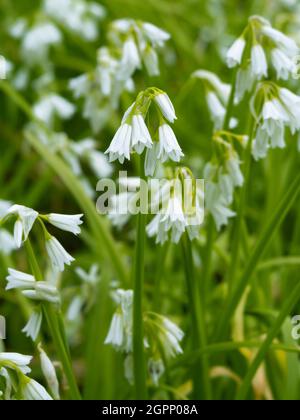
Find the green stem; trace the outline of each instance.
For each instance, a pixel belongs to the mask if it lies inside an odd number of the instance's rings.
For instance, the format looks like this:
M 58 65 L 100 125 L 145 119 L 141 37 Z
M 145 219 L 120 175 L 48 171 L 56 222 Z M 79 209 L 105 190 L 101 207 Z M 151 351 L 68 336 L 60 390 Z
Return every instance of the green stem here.
M 133 345 L 134 367 L 134 374 L 136 395 L 136 399 L 141 400 L 147 399 L 146 372 L 146 365 L 144 347 L 144 337 L 143 314 L 143 301 L 144 279 L 144 257 L 146 219 L 146 215 L 140 213 L 138 216 L 137 227 L 137 234 L 135 251 L 134 274 L 134 293 L 133 316 Z
M 255 132 L 255 125 L 254 120 L 251 126 L 250 135 L 244 159 L 245 165 L 244 180 L 244 184 L 241 193 L 240 197 L 240 201 L 236 219 L 235 220 L 235 225 L 233 239 L 233 243 L 231 255 L 231 263 L 229 268 L 228 275 L 229 292 L 231 292 L 234 286 L 237 269 L 239 265 L 240 249 L 241 249 L 240 244 L 241 244 L 242 232 L 243 223 L 245 215 L 247 200 L 247 194 L 250 181 L 252 153 L 252 145 Z
M 225 131 L 229 130 L 230 126 L 230 122 L 233 112 L 235 95 L 236 91 L 237 70 L 238 69 L 235 69 L 233 75 L 231 87 L 231 92 L 227 107 L 224 123 L 223 128 Z
M 195 341 L 200 352 L 205 346 L 206 348 L 207 343 L 205 319 L 203 307 L 203 303 L 201 297 L 199 283 L 195 278 L 194 271 L 194 267 L 191 242 L 187 236 L 185 236 L 182 241 L 187 287 L 188 287 L 191 300 L 192 310 L 193 331 L 195 335 Z M 196 373 L 194 381 L 199 379 L 199 383 L 195 383 L 196 392 L 202 391 L 205 400 L 212 400 L 212 392 L 210 380 L 210 375 L 209 360 L 206 354 L 203 357 L 201 357 L 199 369 Z
M 280 312 L 278 316 L 270 330 L 264 342 L 261 346 L 255 358 L 248 369 L 247 368 L 247 373 L 239 390 L 236 399 L 239 400 L 245 400 L 248 394 L 254 377 L 256 373 L 264 359 L 273 341 L 276 337 L 280 331 L 282 325 L 295 306 L 299 302 L 300 296 L 300 282 L 295 288 L 293 292 L 285 303 Z
M 260 341 L 246 341 L 244 342 L 227 342 L 208 345 L 208 346 L 202 349 L 191 352 L 179 358 L 172 366 L 181 368 L 183 364 L 187 366 L 193 365 L 195 362 L 205 354 L 211 355 L 221 353 L 228 352 L 232 352 L 237 350 L 248 349 L 259 349 L 262 344 Z M 270 347 L 271 350 L 276 351 L 280 350 L 289 353 L 296 354 L 300 355 L 300 347 L 278 343 L 272 343 Z
M 260 261 L 273 238 L 274 234 L 285 218 L 297 197 L 300 192 L 300 174 L 298 174 L 287 192 L 283 197 L 278 206 L 275 210 L 269 222 L 262 233 L 260 238 L 250 257 L 244 272 L 241 277 L 223 312 L 215 334 L 216 340 L 214 341 L 220 341 L 227 334 L 229 325 L 232 317 L 245 291 L 248 284 L 249 284 L 259 262 Z
M 153 307 L 154 311 L 159 312 L 160 307 L 161 303 L 161 280 L 164 274 L 165 268 L 165 264 L 167 256 L 169 249 L 169 244 L 167 241 L 162 247 L 157 249 L 157 265 L 155 275 L 155 280 L 153 290 L 154 290 L 153 301 Z
M 203 261 L 204 265 L 203 270 L 203 278 L 201 290 L 203 294 L 204 305 L 206 304 L 208 295 L 210 289 L 210 285 L 212 273 L 212 263 L 213 251 L 214 241 L 216 234 L 216 232 L 213 218 L 210 214 L 209 216 L 207 232 L 207 238 L 205 252 Z
M 145 253 L 146 231 L 146 214 L 143 214 L 143 209 L 141 209 L 137 217 L 137 232 L 135 248 L 134 268 L 133 272 L 134 290 L 133 315 L 133 348 L 134 370 L 134 375 L 136 399 L 140 400 L 144 400 L 148 398 L 146 361 L 144 345 L 144 334 L 143 311 L 144 279 L 145 281 Z M 143 159 L 140 157 L 139 164 L 140 179 L 145 179 L 144 174 L 144 168 Z
M 42 305 L 44 314 L 47 321 L 54 344 L 60 360 L 62 364 L 64 372 L 68 382 L 70 391 L 71 398 L 74 400 L 81 400 L 81 398 L 71 364 L 70 355 L 68 347 L 66 343 L 65 334 L 61 334 L 62 324 L 61 316 L 58 310 L 55 310 L 53 306 L 49 303 L 43 301 Z M 26 240 L 25 246 L 30 266 L 34 276 L 37 281 L 43 281 L 43 276 L 37 261 L 33 248 L 29 239 Z
M 96 240 L 97 245 L 96 249 L 102 260 L 104 251 L 106 257 L 110 259 L 113 267 L 117 275 L 124 285 L 128 284 L 128 278 L 126 270 L 112 236 L 108 228 L 108 226 L 97 212 L 94 204 L 86 194 L 82 186 L 76 177 L 67 165 L 63 162 L 61 158 L 50 152 L 48 148 L 41 143 L 36 137 L 27 132 L 26 138 L 29 143 L 35 150 L 52 169 L 62 181 L 69 190 L 83 211 L 86 215 Z M 27 116 L 41 126 L 44 130 L 50 130 L 39 120 L 37 120 L 29 105 L 21 95 L 17 92 L 6 82 L 0 80 L 0 89 L 12 99 Z M 99 244 L 104 244 L 100 248 Z

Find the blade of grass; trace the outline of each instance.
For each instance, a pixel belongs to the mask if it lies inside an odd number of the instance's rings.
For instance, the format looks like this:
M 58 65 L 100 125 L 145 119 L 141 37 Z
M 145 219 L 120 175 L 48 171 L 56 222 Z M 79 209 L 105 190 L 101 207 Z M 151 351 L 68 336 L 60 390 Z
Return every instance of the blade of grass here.
M 277 336 L 284 322 L 300 299 L 300 282 L 294 289 L 292 293 L 289 298 L 285 302 L 277 318 L 273 324 L 264 342 L 261 346 L 255 358 L 248 369 L 245 377 L 240 388 L 236 397 L 236 400 L 244 400 L 247 398 L 249 391 L 251 387 L 252 381 L 256 373 L 264 359 L 271 346 L 273 341 Z
M 275 210 L 268 224 L 265 228 L 251 256 L 243 274 L 242 275 L 233 293 L 230 297 L 223 311 L 214 336 L 216 341 L 221 341 L 224 336 L 228 333 L 228 330 L 231 319 L 248 284 L 251 284 L 251 279 L 261 258 L 271 242 L 273 235 L 279 227 L 289 211 L 300 191 L 300 174 L 298 174 L 287 192 L 283 197 L 278 206 Z

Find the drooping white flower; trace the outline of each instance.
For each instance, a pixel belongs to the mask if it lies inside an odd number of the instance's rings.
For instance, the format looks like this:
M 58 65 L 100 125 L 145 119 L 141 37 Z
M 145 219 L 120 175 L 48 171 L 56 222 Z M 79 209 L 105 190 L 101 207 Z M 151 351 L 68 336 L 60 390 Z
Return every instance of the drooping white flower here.
M 8 210 L 12 207 L 12 203 L 8 201 L 4 200 L 1 200 L 0 198 L 0 218 L 2 218 L 6 215 Z
M 32 339 L 32 341 L 36 341 L 36 340 L 38 336 L 39 335 L 43 317 L 41 310 L 37 310 L 39 311 L 34 311 L 30 317 L 28 322 L 26 325 L 22 330 L 22 331 L 27 337 Z
M 160 340 L 165 352 L 166 356 L 171 358 L 183 353 L 180 343 L 183 339 L 184 335 L 183 331 L 174 323 L 167 318 L 159 315 L 160 326 L 159 335 Z
M 155 101 L 163 115 L 169 122 L 174 123 L 174 122 L 177 118 L 176 116 L 175 109 L 169 97 L 166 93 L 161 93 L 155 96 Z
M 253 155 L 256 160 L 266 157 L 269 148 L 279 148 L 281 149 L 285 147 L 285 130 L 287 126 L 294 135 L 296 131 L 300 131 L 300 97 L 296 95 L 287 89 L 274 86 L 267 83 L 259 86 L 256 94 L 262 92 L 264 93 L 267 88 L 270 92 L 269 96 L 262 105 L 262 109 L 256 110 L 254 105 L 252 111 L 259 122 L 259 126 L 257 130 L 256 137 L 253 147 Z M 255 103 L 256 95 L 254 97 L 253 106 Z
M 48 58 L 50 47 L 57 45 L 62 42 L 62 38 L 61 33 L 57 27 L 53 24 L 49 22 L 43 22 L 37 24 L 29 29 L 25 32 L 24 37 L 22 34 L 22 43 L 21 47 L 23 58 L 30 67 L 34 64 L 43 64 Z
M 160 146 L 159 142 L 154 142 L 152 147 L 151 149 L 147 149 L 145 159 L 145 175 L 151 177 L 153 177 L 156 169 L 159 162 L 158 160 L 158 156 L 160 148 Z
M 108 159 L 103 153 L 96 150 L 92 150 L 87 156 L 87 158 L 89 162 L 91 168 L 95 174 L 97 176 L 100 178 L 104 178 L 109 177 L 112 175 L 113 169 L 112 165 L 108 162 Z
M 295 41 L 284 34 L 283 33 L 268 25 L 264 25 L 262 29 L 262 33 L 267 37 L 273 41 L 273 42 L 290 56 L 294 56 L 298 54 L 299 53 L 299 49 Z
M 151 148 L 153 143 L 150 134 L 143 118 L 142 115 L 134 115 L 132 118 L 132 133 L 131 146 L 138 154 L 142 154 L 145 148 Z
M 253 143 L 252 150 L 252 154 L 255 160 L 257 161 L 261 159 L 263 159 L 267 156 L 269 148 L 270 148 L 269 143 L 269 136 L 266 130 L 262 129 L 262 127 L 259 127 L 256 134 L 256 137 Z
M 40 301 L 44 301 L 52 303 L 57 305 L 60 304 L 60 296 L 58 291 L 56 287 L 52 285 L 48 282 L 42 281 L 38 282 L 36 282 L 33 289 L 25 290 L 22 291 L 22 294 L 26 297 L 33 300 Z
M 37 282 L 34 276 L 21 272 L 12 269 L 8 269 L 9 273 L 6 279 L 8 283 L 7 282 L 6 290 L 19 289 L 21 290 L 23 295 L 29 298 L 34 300 L 47 301 L 53 303 L 59 303 L 60 299 L 58 291 L 56 287 L 44 281 Z
M 169 159 L 175 162 L 179 162 L 184 155 L 179 145 L 175 135 L 171 127 L 167 124 L 164 124 L 159 127 L 159 150 L 157 158 L 163 162 L 165 162 Z
M 226 159 L 226 164 L 225 164 L 228 175 L 234 187 L 242 187 L 244 183 L 244 176 L 241 170 L 240 166 L 241 162 L 237 154 L 231 154 L 227 160 Z
M 69 254 L 67 252 L 60 243 L 55 237 L 51 236 L 51 237 L 46 239 L 46 249 L 50 259 L 53 267 L 55 270 L 64 271 L 65 265 L 72 265 L 70 264 L 76 260 Z
M 207 98 L 207 102 L 214 125 L 216 130 L 220 130 L 221 129 L 223 125 L 226 112 L 226 110 L 214 92 L 211 91 L 207 93 L 206 98 Z
M 10 367 L 11 364 L 17 366 L 15 367 L 21 370 L 23 374 L 27 374 L 31 372 L 31 370 L 28 366 L 31 362 L 32 358 L 33 357 L 24 355 L 17 353 L 9 353 L 7 352 L 3 353 L 4 352 L 0 353 L 0 364 L 5 366 Z M 5 364 L 8 363 L 8 365 Z
M 150 238 L 155 237 L 156 237 L 156 243 L 159 244 L 164 244 L 169 238 L 168 230 L 167 232 L 164 227 L 164 226 L 161 222 L 161 214 L 157 214 L 147 226 L 146 230 L 147 234 Z
M 279 99 L 283 106 L 283 109 L 285 113 L 289 116 L 289 120 L 288 124 L 293 135 L 295 132 L 300 130 L 300 97 L 289 90 L 285 88 L 281 88 L 279 91 Z
M 51 214 L 47 215 L 46 218 L 49 223 L 58 228 L 64 231 L 70 232 L 76 235 L 80 234 L 81 230 L 79 226 L 84 222 L 80 219 L 83 217 L 83 214 L 73 215 L 67 215 L 51 213 Z
M 123 336 L 124 332 L 123 323 L 123 319 L 122 314 L 118 313 L 117 313 L 113 315 L 113 317 L 108 334 L 105 340 L 105 344 L 112 344 L 114 347 L 119 348 L 122 346 L 123 342 Z
M 86 2 L 82 0 L 44 0 L 43 8 L 46 14 L 79 36 L 89 41 L 92 41 L 96 39 L 99 33 L 98 27 L 98 23 L 105 15 L 105 9 L 97 3 L 93 2 Z
M 40 354 L 41 369 L 46 380 L 49 388 L 53 396 L 56 400 L 60 400 L 59 389 L 59 383 L 57 377 L 55 368 L 53 364 L 45 352 L 42 348 L 40 344 L 38 347 Z
M 236 40 L 228 51 L 227 54 L 226 59 L 228 67 L 231 68 L 236 67 L 236 66 L 241 64 L 243 55 L 246 45 L 246 40 L 241 37 Z
M 238 103 L 243 99 L 246 93 L 247 92 L 251 92 L 252 89 L 256 80 L 254 73 L 253 74 L 251 65 L 248 65 L 247 67 L 239 69 L 237 74 L 236 91 L 235 102 Z
M 109 161 L 112 162 L 116 160 L 120 160 L 119 161 L 122 165 L 126 159 L 130 160 L 131 141 L 132 129 L 131 125 L 125 123 L 119 128 L 112 141 L 109 147 L 105 153 L 109 155 Z
M 226 107 L 227 107 L 231 92 L 231 86 L 221 81 L 218 76 L 211 72 L 204 70 L 198 70 L 192 74 L 192 77 L 199 79 L 203 82 L 206 92 L 206 97 L 209 110 L 216 130 L 220 130 L 223 126 L 225 118 L 226 112 Z M 237 124 L 237 119 L 232 118 L 230 122 L 230 128 L 235 128 Z
M 118 72 L 118 80 L 126 80 L 131 77 L 136 70 L 141 68 L 141 60 L 138 49 L 133 37 L 130 36 L 125 42 L 123 46 L 122 58 L 120 65 L 120 69 Z
M 93 285 L 98 283 L 99 281 L 99 265 L 97 264 L 93 264 L 88 272 L 79 267 L 76 268 L 75 271 L 79 278 L 85 283 Z
M 5 255 L 10 255 L 17 247 L 16 248 L 16 243 L 13 236 L 7 231 L 4 229 L 0 229 L 0 253 L 2 253 Z
M 160 223 L 165 231 L 172 230 L 172 240 L 174 243 L 178 243 L 181 237 L 185 230 L 187 224 L 181 200 L 179 196 L 174 194 L 174 196 L 170 198 L 166 211 L 162 218 L 160 219 Z
M 171 38 L 170 34 L 154 25 L 146 22 L 147 23 L 143 23 L 143 29 L 147 37 L 151 42 L 153 45 L 158 46 L 162 46 L 162 45 Z
M 206 182 L 206 207 L 211 213 L 215 221 L 218 230 L 227 225 L 230 218 L 236 217 L 236 213 L 231 210 L 228 206 L 229 205 L 228 201 L 220 189 L 219 185 L 211 182 Z
M 52 400 L 51 396 L 47 392 L 44 387 L 34 380 L 30 378 L 27 378 L 27 380 L 25 384 L 22 389 L 22 395 L 25 400 L 30 400 L 28 401 L 34 400 L 38 401 L 47 400 Z
M 223 83 L 217 75 L 209 71 L 205 70 L 196 70 L 192 75 L 192 77 L 200 79 L 205 83 L 209 91 L 214 91 L 223 105 L 227 104 L 230 97 L 231 91 L 231 87 L 229 84 Z
M 35 283 L 36 281 L 34 277 L 34 276 L 25 273 L 9 268 L 8 270 L 9 274 L 6 279 L 8 283 L 6 287 L 6 290 L 19 289 L 31 289 Z
M 280 50 L 280 49 L 276 48 L 272 50 L 271 55 L 273 65 L 277 73 L 277 79 L 288 80 L 289 76 L 295 72 L 296 68 L 295 62 L 285 54 Z
M 39 214 L 35 211 L 33 209 L 18 205 L 14 205 L 7 211 L 6 215 L 15 215 L 17 218 L 14 228 L 14 236 L 17 247 L 20 248 L 22 244 L 22 241 L 26 241 L 31 230 Z
M 114 297 L 118 307 L 113 317 L 109 330 L 108 334 L 105 340 L 105 344 L 110 344 L 114 346 L 118 350 L 123 352 L 128 353 L 132 351 L 132 333 L 133 323 L 132 314 L 133 294 L 133 290 L 126 290 L 118 289 L 116 292 Z
M 72 104 L 64 98 L 56 94 L 50 94 L 41 98 L 34 106 L 33 111 L 37 118 L 43 121 L 49 125 L 52 125 L 53 121 L 56 116 L 65 120 L 71 118 L 75 112 L 75 108 L 73 104 Z
M 150 76 L 157 76 L 160 74 L 159 67 L 159 62 L 158 55 L 155 50 L 155 49 L 149 46 L 145 48 L 143 56 L 143 60 L 147 70 Z
M 259 81 L 262 77 L 267 77 L 268 75 L 268 66 L 266 56 L 264 50 L 260 44 L 256 44 L 252 47 L 251 52 L 251 68 L 252 72 Z

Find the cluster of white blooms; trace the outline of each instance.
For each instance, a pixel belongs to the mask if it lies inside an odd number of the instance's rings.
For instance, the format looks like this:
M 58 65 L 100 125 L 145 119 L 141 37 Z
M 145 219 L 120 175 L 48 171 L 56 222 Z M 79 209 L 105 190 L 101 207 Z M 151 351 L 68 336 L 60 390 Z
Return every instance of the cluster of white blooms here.
M 64 98 L 56 94 L 51 93 L 43 96 L 36 103 L 33 107 L 33 111 L 36 117 L 47 124 L 48 126 L 53 127 L 55 120 L 58 117 L 64 120 L 70 119 L 74 115 L 75 111 L 75 106 L 68 101 Z
M 62 42 L 62 36 L 60 30 L 50 21 L 42 19 L 38 19 L 33 23 L 29 23 L 29 20 L 21 18 L 14 23 L 10 29 L 10 35 L 21 41 L 21 54 L 27 66 L 32 67 L 38 65 L 44 67 L 49 66 L 49 54 L 52 47 L 56 46 Z
M 253 155 L 256 160 L 265 158 L 270 148 L 285 148 L 285 130 L 287 126 L 293 134 L 300 131 L 300 97 L 285 88 L 281 88 L 271 82 L 262 82 L 257 88 L 256 92 L 253 98 L 251 106 L 253 114 L 258 126 L 255 139 L 253 143 Z
M 268 66 L 267 53 L 270 54 L 272 64 L 276 71 L 278 79 L 286 80 L 295 72 L 296 64 L 294 59 L 299 53 L 299 49 L 295 41 L 285 35 L 281 32 L 273 28 L 267 20 L 258 16 L 249 17 L 249 22 L 243 33 L 234 43 L 227 53 L 227 63 L 230 68 L 238 66 L 236 102 L 240 102 L 247 91 L 251 91 L 255 82 L 267 77 L 268 75 Z
M 53 153 L 60 155 L 68 165 L 81 183 L 87 195 L 92 198 L 95 196 L 95 192 L 83 168 L 83 167 L 88 167 L 97 178 L 106 178 L 112 175 L 113 170 L 113 166 L 108 162 L 108 158 L 101 152 L 97 148 L 97 142 L 91 138 L 86 138 L 78 141 L 74 141 L 68 138 L 66 134 L 62 132 L 54 132 L 56 131 L 47 132 L 36 124 L 32 124 L 27 127 L 28 132 L 36 136 Z
M 31 363 L 32 357 L 16 353 L 0 353 L 0 375 L 3 379 L 0 384 L 4 384 L 4 388 L 0 390 L 0 400 L 52 400 L 52 398 L 43 386 L 28 376 L 31 371 L 29 364 Z M 48 375 L 49 366 L 46 368 L 44 359 L 43 366 Z
M 211 161 L 205 166 L 206 193 L 205 198 L 207 210 L 211 213 L 215 221 L 218 231 L 223 226 L 228 224 L 228 220 L 237 214 L 230 209 L 234 199 L 234 191 L 236 187 L 241 187 L 244 182 L 244 177 L 240 168 L 241 162 L 239 156 L 234 147 L 233 140 L 240 141 L 244 147 L 247 139 L 242 136 L 236 136 L 229 133 L 216 133 L 213 140 L 216 145 L 217 152 Z
M 105 9 L 95 2 L 87 2 L 83 0 L 44 0 L 42 8 L 37 11 L 33 18 L 20 18 L 16 20 L 9 30 L 11 36 L 21 41 L 21 54 L 26 64 L 29 68 L 37 65 L 51 70 L 49 59 L 50 48 L 60 45 L 63 39 L 63 34 L 61 27 L 87 41 L 92 41 L 96 40 L 99 34 L 98 23 L 105 17 Z
M 147 353 L 149 353 L 148 367 L 149 373 L 154 385 L 158 385 L 159 380 L 165 369 L 163 361 L 166 358 L 171 358 L 183 352 L 180 343 L 184 336 L 183 331 L 175 324 L 166 317 L 153 313 L 147 313 L 144 320 L 145 328 L 144 346 Z M 132 352 L 133 320 L 133 291 L 129 290 L 117 289 L 112 296 L 118 306 L 116 311 L 113 316 L 108 334 L 105 340 L 105 344 L 110 344 L 117 350 L 126 354 L 125 365 L 125 375 L 129 382 L 133 383 L 133 363 Z
M 42 225 L 45 236 L 45 241 L 46 249 L 54 270 L 63 271 L 65 266 L 66 265 L 70 265 L 74 260 L 62 246 L 56 238 L 49 234 L 44 224 L 45 221 L 62 230 L 78 235 L 80 232 L 80 225 L 83 223 L 81 219 L 83 215 L 65 215 L 52 213 L 47 215 L 41 215 L 33 209 L 20 205 L 13 205 L 5 212 L 0 220 L 0 223 L 3 224 L 13 218 L 15 219 L 14 228 L 14 238 L 16 246 L 20 248 L 27 239 L 37 219 Z
M 147 148 L 145 163 L 145 172 L 147 176 L 153 176 L 156 166 L 159 161 L 164 162 L 168 160 L 178 162 L 182 159 L 183 154 L 173 131 L 168 123 L 173 123 L 176 119 L 175 109 L 170 99 L 166 93 L 156 88 L 149 88 L 139 94 L 136 100 L 126 112 L 123 118 L 121 126 L 118 130 L 106 152 L 109 156 L 111 162 L 117 160 L 121 163 L 124 163 L 125 159 L 130 159 L 132 153 L 142 154 Z M 160 123 L 156 135 L 159 141 L 153 141 L 145 121 L 147 115 L 153 102 L 156 106 Z
M 110 43 L 108 46 L 100 48 L 98 52 L 97 66 L 94 71 L 80 76 L 70 81 L 70 88 L 73 92 L 75 98 L 84 98 L 84 108 L 83 113 L 84 117 L 90 121 L 93 131 L 97 132 L 103 127 L 110 117 L 113 112 L 118 108 L 121 94 L 126 90 L 132 92 L 134 89 L 134 83 L 132 77 L 136 70 L 141 69 L 143 62 L 149 75 L 154 76 L 159 75 L 158 58 L 157 50 L 171 37 L 166 32 L 149 23 L 139 22 L 133 20 L 126 19 L 113 22 L 110 30 L 108 36 Z
M 219 130 L 222 129 L 224 123 L 226 112 L 226 107 L 227 107 L 231 92 L 231 86 L 222 82 L 217 75 L 211 72 L 204 70 L 198 70 L 192 74 L 192 78 L 200 79 L 203 83 L 205 88 L 208 107 L 213 121 L 215 130 Z M 237 119 L 231 119 L 230 128 L 235 128 L 237 124 Z
M 139 94 L 136 100 L 125 113 L 120 127 L 114 137 L 106 153 L 110 156 L 110 161 L 119 160 L 122 164 L 126 159 L 130 160 L 132 153 L 142 154 L 146 149 L 145 160 L 145 173 L 146 177 L 152 177 L 158 168 L 158 164 L 163 164 L 168 160 L 179 163 L 183 155 L 175 135 L 169 123 L 173 123 L 176 118 L 175 109 L 167 94 L 156 88 L 149 88 Z M 151 213 L 157 214 L 147 228 L 148 236 L 157 238 L 157 243 L 164 243 L 171 238 L 174 243 L 178 243 L 183 234 L 187 232 L 191 240 L 198 236 L 200 227 L 203 222 L 204 213 L 203 208 L 203 184 L 199 184 L 189 169 L 185 168 L 178 168 L 173 176 L 168 175 L 169 179 L 159 185 L 155 194 L 151 199 Z M 111 198 L 110 217 L 114 224 L 124 225 L 129 219 L 131 203 L 136 201 L 136 190 L 142 182 L 138 179 L 130 179 L 134 191 L 128 190 Z M 152 103 L 158 114 L 159 125 L 152 137 L 145 121 Z M 153 201 L 163 205 L 153 212 Z M 151 178 L 149 181 L 152 194 Z
M 98 23 L 105 17 L 106 13 L 104 7 L 95 2 L 89 2 L 82 0 L 44 0 L 43 7 L 46 15 L 47 15 L 70 31 L 74 32 L 78 36 L 90 41 L 96 40 L 99 34 Z
M 157 243 L 162 244 L 171 239 L 172 243 L 178 243 L 186 231 L 191 241 L 199 236 L 200 227 L 204 219 L 204 187 L 202 182 L 197 182 L 191 173 L 187 168 L 181 168 L 176 171 L 177 173 L 175 178 L 165 183 L 163 187 L 158 193 L 162 201 L 162 207 L 147 227 L 147 233 L 149 237 L 155 237 Z
M 60 300 L 59 293 L 57 288 L 48 282 L 44 281 L 38 281 L 31 275 L 11 269 L 9 269 L 9 274 L 7 277 L 7 285 L 6 290 L 19 289 L 25 297 L 37 301 L 45 301 L 56 304 L 60 304 Z

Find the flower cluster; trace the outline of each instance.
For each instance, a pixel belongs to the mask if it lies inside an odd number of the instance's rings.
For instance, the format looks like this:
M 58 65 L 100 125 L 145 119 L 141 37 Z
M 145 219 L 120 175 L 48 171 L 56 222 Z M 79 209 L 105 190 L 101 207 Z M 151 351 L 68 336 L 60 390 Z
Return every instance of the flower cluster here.
M 101 152 L 97 148 L 97 142 L 91 138 L 86 138 L 76 141 L 69 139 L 65 133 L 53 131 L 49 132 L 40 127 L 36 124 L 32 124 L 27 127 L 26 133 L 37 137 L 51 152 L 60 156 L 66 162 L 82 185 L 87 195 L 93 198 L 95 195 L 95 191 L 91 185 L 86 173 L 83 168 L 89 168 L 98 179 L 102 178 L 106 178 L 112 175 L 113 170 L 113 166 L 108 162 L 108 158 Z
M 37 382 L 29 377 L 28 375 L 31 371 L 29 364 L 31 363 L 32 357 L 16 353 L 0 353 L 0 377 L 4 379 L 0 383 L 0 387 L 3 382 L 4 384 L 4 388 L 0 390 L 0 400 L 12 400 L 16 399 L 29 400 L 52 400 L 52 398 L 45 388 Z M 45 359 L 43 364 L 45 368 Z M 49 368 L 44 372 L 48 372 Z M 47 359 L 47 364 L 49 363 Z
M 105 10 L 102 6 L 95 2 L 87 2 L 83 0 L 44 0 L 43 5 L 43 9 L 46 15 L 53 19 L 53 20 L 78 36 L 88 41 L 93 41 L 97 39 L 99 33 L 98 26 L 99 21 L 103 20 L 106 14 Z
M 160 378 L 164 371 L 164 365 L 163 360 L 174 357 L 183 352 L 180 344 L 185 334 L 175 324 L 165 317 L 154 313 L 147 313 L 144 320 L 145 328 L 144 347 L 149 356 L 148 365 L 148 370 L 154 384 L 157 386 Z M 126 354 L 125 365 L 125 375 L 129 382 L 133 383 L 132 358 L 132 349 L 133 321 L 132 317 L 133 311 L 133 291 L 119 289 L 114 292 L 113 297 L 118 307 L 112 319 L 108 334 L 104 344 L 110 344 L 117 350 Z
M 118 130 L 106 152 L 109 155 L 110 161 L 119 160 L 120 163 L 124 163 L 125 159 L 130 160 L 131 153 L 136 153 L 141 154 L 147 149 L 145 164 L 145 172 L 147 176 L 153 176 L 158 161 L 165 162 L 169 159 L 175 162 L 179 162 L 182 158 L 183 154 L 173 131 L 168 123 L 173 123 L 176 118 L 175 109 L 168 95 L 162 91 L 156 88 L 150 88 L 145 91 L 140 93 L 135 101 L 126 112 L 123 118 L 121 126 Z M 156 105 L 158 116 L 160 123 L 155 138 L 151 136 L 145 120 L 152 102 Z
M 66 120 L 71 118 L 75 112 L 75 108 L 73 104 L 72 104 L 64 98 L 56 94 L 50 93 L 52 94 L 47 94 L 41 97 L 39 101 L 37 101 L 33 108 L 33 111 L 36 117 L 47 124 L 49 127 L 53 127 L 54 122 L 56 117 Z
M 227 63 L 230 68 L 238 67 L 236 101 L 239 102 L 243 99 L 245 93 L 252 90 L 254 83 L 268 76 L 268 62 L 267 55 L 270 55 L 270 59 L 279 79 L 287 80 L 295 71 L 296 64 L 293 58 L 299 53 L 299 49 L 295 41 L 285 35 L 281 32 L 273 28 L 267 20 L 258 16 L 249 17 L 249 22 L 243 33 L 234 43 L 227 53 Z
M 113 22 L 108 37 L 111 43 L 107 46 L 101 47 L 98 52 L 97 66 L 94 71 L 81 75 L 70 81 L 70 88 L 73 92 L 75 98 L 84 98 L 84 107 L 83 114 L 90 122 L 93 130 L 97 132 L 101 129 L 111 115 L 118 107 L 121 94 L 125 91 L 134 91 L 134 84 L 132 77 L 137 70 L 141 69 L 143 62 L 149 75 L 154 76 L 159 74 L 158 57 L 157 50 L 171 37 L 166 32 L 149 23 L 139 22 L 128 19 L 124 19 Z
M 42 7 L 32 18 L 20 18 L 14 22 L 9 31 L 11 36 L 21 41 L 21 53 L 26 65 L 30 68 L 34 66 L 40 66 L 50 70 L 49 55 L 51 47 L 60 45 L 63 39 L 63 33 L 60 28 L 63 27 L 68 31 L 88 41 L 92 41 L 98 38 L 98 22 L 104 18 L 105 14 L 104 8 L 95 2 L 86 2 L 83 0 L 44 0 Z
M 63 271 L 65 266 L 66 265 L 70 265 L 74 260 L 62 246 L 56 238 L 49 234 L 45 226 L 44 222 L 48 223 L 62 230 L 78 235 L 81 231 L 79 226 L 83 223 L 81 219 L 82 215 L 64 215 L 51 213 L 47 215 L 41 215 L 33 209 L 19 205 L 13 205 L 5 212 L 2 219 L 0 219 L 0 223 L 3 224 L 7 222 L 11 219 L 15 219 L 14 228 L 14 238 L 16 246 L 20 248 L 27 239 L 36 221 L 38 220 L 43 230 L 47 252 L 54 270 Z
M 241 161 L 235 147 L 235 142 L 245 146 L 247 139 L 245 136 L 237 136 L 230 133 L 220 132 L 213 137 L 213 143 L 215 151 L 213 158 L 205 167 L 206 193 L 206 208 L 212 215 L 215 221 L 218 231 L 223 226 L 228 224 L 228 220 L 236 215 L 230 208 L 233 202 L 234 196 L 234 191 L 236 187 L 241 187 L 244 182 L 244 177 L 240 169 Z
M 204 219 L 204 186 L 202 181 L 195 180 L 190 170 L 186 168 L 180 168 L 176 170 L 175 178 L 166 182 L 158 193 L 161 200 L 162 208 L 149 224 L 147 227 L 147 233 L 149 237 L 156 237 L 156 242 L 162 244 L 170 239 L 174 243 L 178 243 L 186 231 L 191 241 L 199 236 L 200 227 Z
M 285 128 L 288 127 L 293 135 L 300 130 L 300 97 L 285 88 L 281 88 L 271 82 L 263 82 L 258 86 L 252 101 L 252 112 L 257 123 L 257 127 L 256 137 L 253 143 L 253 155 L 256 160 L 266 158 L 269 148 L 279 148 L 281 149 L 285 147 Z

